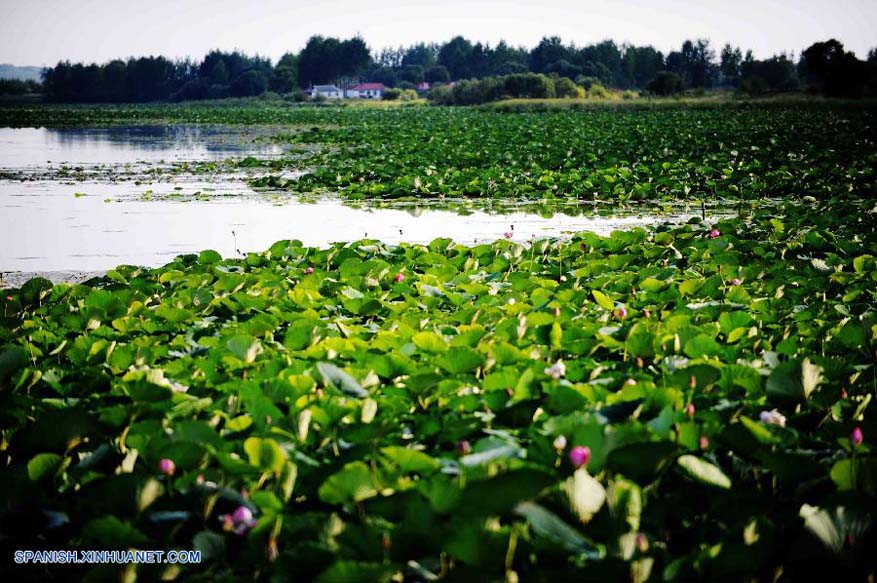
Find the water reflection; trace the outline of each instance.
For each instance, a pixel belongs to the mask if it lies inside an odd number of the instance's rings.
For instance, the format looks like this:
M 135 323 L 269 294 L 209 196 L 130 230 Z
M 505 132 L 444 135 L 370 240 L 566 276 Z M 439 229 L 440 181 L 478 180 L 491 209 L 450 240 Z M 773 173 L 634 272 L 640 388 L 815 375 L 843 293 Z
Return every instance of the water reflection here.
M 169 161 L 219 160 L 239 155 L 275 156 L 281 153 L 277 147 L 255 140 L 267 130 L 256 128 L 216 128 L 192 126 L 134 126 L 130 127 L 69 129 L 0 129 L 0 173 L 27 167 L 27 181 L 0 180 L 0 271 L 32 272 L 109 269 L 121 264 L 160 266 L 179 254 L 214 249 L 225 256 L 262 251 L 279 239 L 298 239 L 309 245 L 318 246 L 364 238 L 378 239 L 388 243 L 409 242 L 425 243 L 444 236 L 467 244 L 492 241 L 508 234 L 515 240 L 521 241 L 587 230 L 600 234 L 665 221 L 683 221 L 701 214 L 700 207 L 649 207 L 620 209 L 617 205 L 564 201 L 509 202 L 496 200 L 400 199 L 389 202 L 354 203 L 326 196 L 293 197 L 286 191 L 255 190 L 247 185 L 245 173 L 232 174 L 218 169 L 207 175 L 170 173 L 159 178 L 149 170 Z M 60 164 L 97 165 L 107 170 L 93 173 L 90 180 L 47 179 L 54 174 L 42 171 Z M 138 180 L 116 181 L 119 169 L 136 163 L 147 169 L 136 173 Z
M 100 165 L 151 162 L 218 160 L 233 155 L 278 155 L 283 151 L 279 146 L 254 140 L 263 134 L 260 129 L 170 125 L 166 126 L 124 126 L 104 128 L 0 128 L 0 167 L 6 171 L 52 165 Z
M 402 241 L 425 243 L 439 237 L 449 237 L 464 243 L 494 241 L 510 231 L 514 240 L 520 241 L 587 230 L 600 234 L 668 220 L 681 221 L 700 215 L 700 208 L 680 208 L 668 213 L 626 211 L 608 216 L 555 213 L 550 216 L 508 208 L 506 214 L 474 210 L 462 214 L 446 208 L 354 208 L 337 199 L 274 201 L 271 193 L 243 193 L 241 185 L 189 182 L 181 193 L 179 185 L 158 183 L 139 186 L 92 183 L 71 185 L 46 182 L 22 183 L 0 182 L 0 233 L 0 271 L 103 270 L 123 263 L 151 266 L 163 265 L 178 254 L 213 249 L 225 256 L 235 256 L 236 250 L 260 252 L 279 239 L 300 239 L 307 245 L 322 246 L 335 242 L 371 238 L 394 244 Z M 174 194 L 189 202 L 165 199 L 141 200 L 137 190 L 123 190 L 147 187 L 158 196 Z M 196 191 L 208 199 L 192 196 Z

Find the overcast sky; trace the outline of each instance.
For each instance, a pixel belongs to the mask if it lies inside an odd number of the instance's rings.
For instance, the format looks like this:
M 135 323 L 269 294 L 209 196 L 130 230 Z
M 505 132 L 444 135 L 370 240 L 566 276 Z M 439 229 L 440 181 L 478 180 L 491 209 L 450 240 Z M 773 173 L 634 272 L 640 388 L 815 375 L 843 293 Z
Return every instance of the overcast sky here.
M 113 58 L 154 54 L 198 59 L 212 48 L 237 49 L 277 59 L 286 51 L 299 51 L 311 34 L 347 37 L 360 34 L 372 49 L 424 41 L 445 41 L 457 34 L 493 45 L 502 38 L 514 45 L 534 46 L 543 35 L 556 35 L 580 45 L 611 38 L 619 42 L 650 44 L 665 52 L 678 47 L 685 38 L 707 37 L 718 47 L 726 42 L 752 49 L 758 59 L 784 51 L 799 53 L 813 42 L 835 37 L 863 58 L 877 43 L 877 0 L 438 0 L 383 1 L 353 0 L 101 0 L 0 0 L 0 62 L 21 65 L 52 65 L 61 59 L 103 62 Z

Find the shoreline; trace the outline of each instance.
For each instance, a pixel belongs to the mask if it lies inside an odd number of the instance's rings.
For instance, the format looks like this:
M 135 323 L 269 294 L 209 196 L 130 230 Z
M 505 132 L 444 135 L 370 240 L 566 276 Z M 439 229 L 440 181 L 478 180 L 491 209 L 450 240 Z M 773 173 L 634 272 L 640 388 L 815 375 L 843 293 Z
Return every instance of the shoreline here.
M 57 271 L 20 271 L 0 272 L 0 289 L 19 288 L 30 279 L 39 277 L 44 278 L 50 281 L 54 284 L 63 283 L 79 284 L 93 278 L 103 276 L 108 272 L 105 270 L 100 271 L 60 270 Z

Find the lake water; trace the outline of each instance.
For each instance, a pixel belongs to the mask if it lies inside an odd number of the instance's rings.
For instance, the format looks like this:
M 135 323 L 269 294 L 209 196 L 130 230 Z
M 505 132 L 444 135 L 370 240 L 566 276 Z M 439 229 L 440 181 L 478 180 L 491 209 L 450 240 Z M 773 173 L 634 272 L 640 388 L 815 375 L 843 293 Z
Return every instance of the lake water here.
M 680 211 L 672 215 L 576 216 L 559 213 L 549 216 L 507 208 L 505 214 L 478 211 L 462 214 L 440 208 L 354 208 L 335 198 L 305 201 L 252 190 L 241 175 L 214 175 L 207 177 L 174 174 L 159 181 L 109 180 L 69 181 L 46 178 L 45 170 L 61 165 L 82 167 L 215 160 L 236 156 L 282 156 L 281 148 L 256 139 L 254 131 L 174 126 L 89 129 L 0 129 L 0 172 L 15 171 L 27 180 L 0 179 L 0 272 L 100 271 L 122 264 L 160 266 L 179 254 L 213 249 L 226 256 L 263 251 L 279 239 L 298 239 L 309 245 L 323 246 L 332 242 L 371 238 L 393 243 L 404 241 L 425 243 L 439 237 L 449 237 L 464 243 L 492 241 L 511 231 L 516 241 L 588 230 L 605 235 L 616 229 L 699 216 L 699 210 Z
M 36 169 L 57 166 L 96 165 L 216 160 L 235 155 L 271 156 L 283 153 L 280 147 L 264 142 L 254 142 L 260 133 L 246 128 L 228 128 L 205 126 L 122 126 L 105 128 L 0 128 L 0 170 Z

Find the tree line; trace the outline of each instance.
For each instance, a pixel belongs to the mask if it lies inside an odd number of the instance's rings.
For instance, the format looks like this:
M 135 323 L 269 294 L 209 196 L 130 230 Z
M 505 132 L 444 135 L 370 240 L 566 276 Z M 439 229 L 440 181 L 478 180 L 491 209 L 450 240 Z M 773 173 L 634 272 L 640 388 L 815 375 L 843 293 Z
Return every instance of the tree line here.
M 862 61 L 835 39 L 815 43 L 803 51 L 797 60 L 785 53 L 757 61 L 750 52 L 727 44 L 717 52 L 706 39 L 686 40 L 679 49 L 665 54 L 653 47 L 618 44 L 611 40 L 583 46 L 563 43 L 559 37 L 544 37 L 532 50 L 500 42 L 493 47 L 458 36 L 445 43 L 418 43 L 407 47 L 389 48 L 373 53 L 361 38 L 340 39 L 313 35 L 299 53 L 286 53 L 276 64 L 265 58 L 236 52 L 211 51 L 199 62 L 151 56 L 93 64 L 62 62 L 43 71 L 43 90 L 47 100 L 59 102 L 141 102 L 165 100 L 192 100 L 255 96 L 269 91 L 279 94 L 295 94 L 312 85 L 332 83 L 344 86 L 360 81 L 382 82 L 389 87 L 412 89 L 424 82 L 435 84 L 527 74 L 570 79 L 583 88 L 595 85 L 667 95 L 689 89 L 736 88 L 755 94 L 799 90 L 809 90 L 837 97 L 858 97 L 877 94 L 877 50 L 872 50 Z

